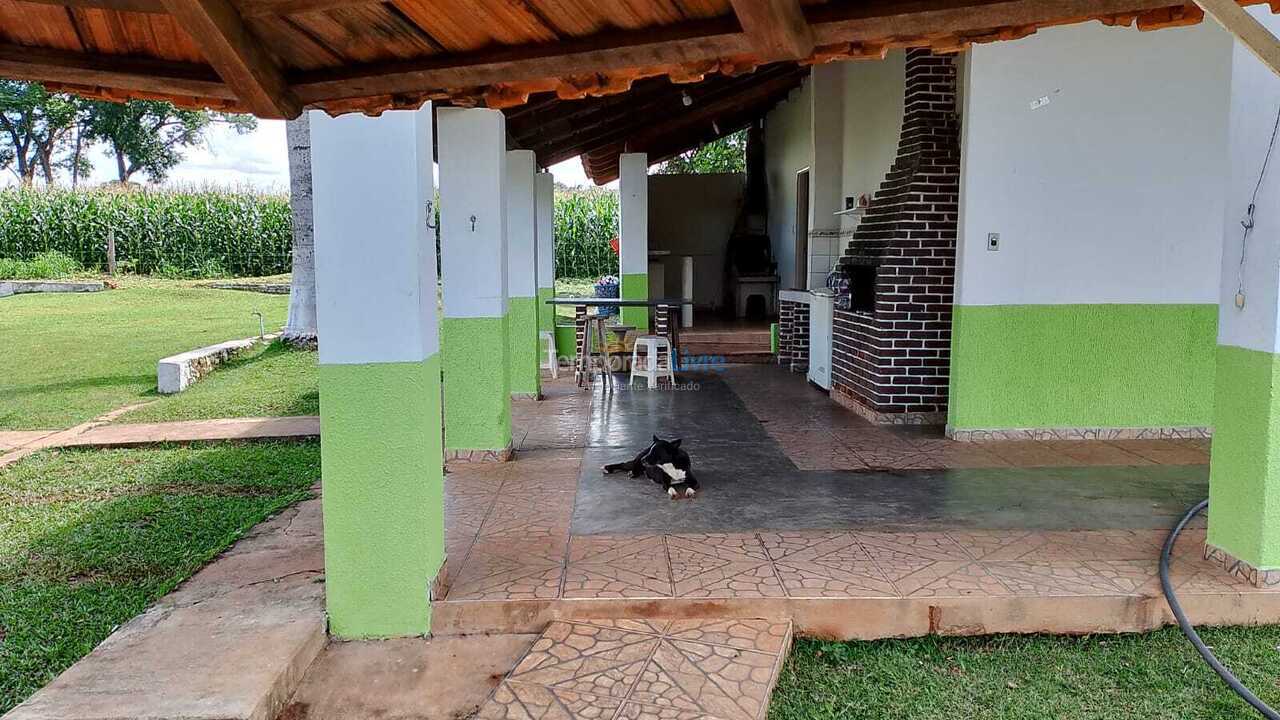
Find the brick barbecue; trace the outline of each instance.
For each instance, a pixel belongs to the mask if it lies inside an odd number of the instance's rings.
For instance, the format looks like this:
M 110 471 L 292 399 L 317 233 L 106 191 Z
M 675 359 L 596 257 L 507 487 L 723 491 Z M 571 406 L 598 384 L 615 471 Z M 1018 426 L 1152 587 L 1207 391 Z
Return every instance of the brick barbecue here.
M 952 56 L 935 54 L 922 48 L 906 51 L 904 115 L 896 159 L 850 238 L 839 265 L 848 280 L 850 292 L 839 300 L 834 318 L 832 398 L 874 422 L 898 424 L 944 423 L 947 406 L 955 268 L 960 161 L 959 122 L 956 113 L 956 69 Z

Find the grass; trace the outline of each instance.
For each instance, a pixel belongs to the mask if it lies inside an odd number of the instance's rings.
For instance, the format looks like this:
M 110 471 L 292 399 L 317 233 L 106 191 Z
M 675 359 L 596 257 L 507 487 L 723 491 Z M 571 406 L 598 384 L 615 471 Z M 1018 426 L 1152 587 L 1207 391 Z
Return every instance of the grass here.
M 75 259 L 57 251 L 46 251 L 27 261 L 0 257 L 0 279 L 41 280 L 63 279 L 86 275 L 85 271 Z
M 554 284 L 555 295 L 559 297 L 594 297 L 594 284 L 597 279 L 589 278 L 557 278 Z M 573 306 L 557 305 L 556 310 L 557 320 L 565 321 L 561 324 L 573 324 L 575 308 Z
M 54 451 L 41 453 L 0 471 L 0 715 L 17 704 L 91 650 L 121 624 L 144 610 L 261 520 L 306 497 L 320 476 L 319 447 L 313 443 L 295 444 L 231 444 L 127 450 Z
M 197 288 L 195 282 L 121 278 L 119 289 L 89 294 L 29 294 L 0 299 L 0 383 L 0 429 L 62 428 L 82 422 L 123 405 L 155 398 L 156 362 L 162 357 L 222 341 L 256 335 L 260 327 L 252 311 L 262 311 L 268 330 L 282 326 L 287 316 L 288 296 Z
M 297 350 L 277 340 L 244 352 L 180 394 L 163 397 L 153 403 L 120 416 L 116 423 L 158 422 L 233 417 L 253 417 L 315 415 L 319 413 L 317 353 Z
M 1203 662 L 1175 627 L 1152 633 L 1089 637 L 999 636 L 976 638 L 937 638 L 844 643 L 798 640 L 781 677 L 769 711 L 769 720 L 807 720 L 881 718 L 1005 720 L 1054 718 L 1064 720 L 1253 718 L 1253 711 L 1226 688 Z M 1223 661 L 1266 702 L 1280 707 L 1280 627 L 1204 629 L 1201 633 Z

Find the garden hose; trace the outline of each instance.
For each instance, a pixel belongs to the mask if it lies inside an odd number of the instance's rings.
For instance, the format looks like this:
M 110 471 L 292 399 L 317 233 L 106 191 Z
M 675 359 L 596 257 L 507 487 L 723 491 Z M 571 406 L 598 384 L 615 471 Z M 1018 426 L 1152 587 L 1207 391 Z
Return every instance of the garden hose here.
M 1218 659 L 1203 641 L 1188 620 L 1179 603 L 1170 580 L 1169 567 L 1173 547 L 1180 533 L 1194 516 L 1206 509 L 1210 500 L 1205 499 L 1189 509 L 1171 531 L 1165 541 L 1162 550 L 1159 568 L 1162 589 L 1168 603 L 1182 631 L 1205 661 L 1230 688 L 1263 716 L 1272 720 L 1280 720 L 1280 714 L 1260 699 L 1251 691 L 1227 668 Z

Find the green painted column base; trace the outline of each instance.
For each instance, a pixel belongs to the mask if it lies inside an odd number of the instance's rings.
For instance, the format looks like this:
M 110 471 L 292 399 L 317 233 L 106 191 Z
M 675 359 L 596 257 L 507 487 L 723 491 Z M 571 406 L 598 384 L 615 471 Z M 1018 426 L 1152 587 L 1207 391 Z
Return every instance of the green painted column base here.
M 1280 569 L 1280 391 L 1280 355 L 1228 346 L 1217 346 L 1214 423 L 1210 475 L 1209 544 L 1260 570 Z
M 952 350 L 948 426 L 954 430 L 1202 427 L 1212 425 L 1214 361 L 1217 327 L 1217 306 L 1212 304 L 1079 304 L 1057 305 L 956 306 L 953 311 Z
M 644 273 L 631 273 L 621 275 L 620 298 L 628 300 L 649 300 L 649 289 L 647 272 Z M 648 330 L 650 326 L 649 321 L 649 307 L 622 307 L 620 314 L 621 324 L 633 326 L 640 330 Z
M 331 635 L 346 639 L 426 635 L 431 628 L 430 588 L 444 561 L 444 514 L 439 355 L 420 362 L 319 366 L 321 401 L 321 446 L 327 607 Z
M 508 370 L 509 319 L 505 316 L 498 318 L 443 318 L 441 328 L 441 354 L 443 366 L 444 438 L 445 448 L 450 451 L 504 451 L 511 447 L 511 394 Z
M 553 332 L 555 327 L 556 307 L 548 304 L 546 302 L 554 297 L 554 288 L 546 287 L 548 288 L 538 288 L 537 293 L 537 305 L 538 327 L 540 331 L 549 332 Z
M 512 397 L 537 398 L 541 396 L 541 345 L 538 326 L 538 300 L 534 297 L 510 297 L 508 303 L 508 380 Z

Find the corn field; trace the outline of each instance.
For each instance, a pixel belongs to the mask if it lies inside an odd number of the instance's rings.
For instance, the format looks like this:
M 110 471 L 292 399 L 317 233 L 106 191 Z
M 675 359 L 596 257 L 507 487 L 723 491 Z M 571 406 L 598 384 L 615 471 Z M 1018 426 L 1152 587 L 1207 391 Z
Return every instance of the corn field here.
M 615 191 L 600 189 L 557 189 L 555 200 L 555 214 L 556 278 L 586 278 L 595 279 L 605 275 L 617 275 L 619 270 L 618 257 L 609 246 L 610 240 L 619 235 L 619 212 L 618 195 Z
M 259 276 L 289 272 L 291 263 L 291 218 L 287 197 L 214 189 L 184 191 L 125 189 L 68 190 L 70 189 L 0 188 L 0 258 L 30 260 L 47 251 L 57 251 L 73 258 L 87 269 L 103 269 L 106 265 L 109 233 L 114 235 L 118 268 L 128 272 L 175 277 Z
M 88 270 L 106 269 L 108 237 L 113 233 L 118 267 L 124 272 L 171 277 L 229 277 L 273 275 L 291 270 L 291 217 L 287 197 L 221 189 L 170 190 L 105 188 L 82 190 L 18 187 L 0 189 L 0 259 L 29 262 L 47 252 L 63 253 Z M 608 243 L 619 234 L 618 193 L 602 189 L 558 189 L 555 198 L 556 277 L 593 279 L 618 273 L 618 258 Z

